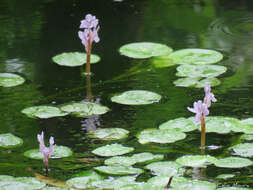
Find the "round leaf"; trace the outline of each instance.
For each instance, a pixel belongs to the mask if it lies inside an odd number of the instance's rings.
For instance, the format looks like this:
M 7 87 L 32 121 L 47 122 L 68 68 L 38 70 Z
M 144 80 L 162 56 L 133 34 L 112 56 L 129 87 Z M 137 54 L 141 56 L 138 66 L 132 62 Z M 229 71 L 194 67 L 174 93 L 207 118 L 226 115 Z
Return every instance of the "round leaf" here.
M 126 166 L 130 166 L 135 164 L 136 162 L 136 161 L 133 157 L 121 156 L 116 156 L 105 160 L 105 165 L 114 166 L 112 165 Z
M 162 161 L 160 162 L 155 162 L 147 165 L 145 168 L 150 170 L 155 174 L 153 175 L 164 176 L 175 176 L 182 175 L 184 171 L 184 170 L 181 165 L 175 162 L 169 161 Z
M 172 181 L 171 186 L 173 190 L 184 190 L 182 189 L 191 190 L 216 190 L 216 184 L 205 181 L 197 180 L 188 179 L 181 177 L 174 177 Z
M 166 187 L 169 181 L 171 176 L 156 176 L 151 178 L 146 182 L 149 184 L 154 184 L 152 185 L 162 187 L 164 188 Z
M 226 179 L 235 177 L 235 175 L 233 174 L 221 174 L 216 177 L 218 179 Z
M 102 173 L 113 175 L 130 175 L 139 174 L 143 173 L 143 170 L 138 168 L 134 168 L 129 166 L 98 166 L 100 167 L 95 167 L 94 169 Z
M 182 132 L 188 132 L 196 130 L 198 128 L 191 120 L 181 117 L 179 118 L 173 119 L 161 124 L 159 127 L 159 129 L 168 129 L 166 130 L 172 129 L 176 129 Z
M 253 134 L 253 118 L 249 118 L 247 119 L 241 120 L 241 124 L 242 124 L 240 129 L 238 130 L 241 130 L 237 132 L 243 132 L 249 134 Z
M 108 157 L 109 156 L 116 156 L 126 154 L 130 152 L 134 151 L 134 148 L 130 147 L 125 147 L 119 144 L 110 144 L 112 145 L 108 145 L 100 147 L 92 151 L 92 153 L 96 154 L 96 155 Z
M 216 63 L 222 60 L 223 56 L 222 54 L 218 52 L 213 50 L 203 49 L 184 49 L 173 52 L 168 57 L 170 60 L 171 58 L 172 63 L 179 64 L 194 64 L 198 65 L 211 64 Z
M 152 185 L 154 184 L 144 183 L 137 183 L 133 184 L 128 184 L 123 186 L 119 188 L 114 189 L 116 190 L 164 190 L 164 188 L 162 187 Z
M 86 63 L 86 53 L 74 52 L 70 52 L 68 53 L 64 53 L 57 55 L 52 58 L 53 61 L 59 65 L 63 66 L 67 66 L 71 67 L 80 66 Z M 90 63 L 96 63 L 100 61 L 100 57 L 94 54 L 91 54 L 90 61 Z
M 18 75 L 10 73 L 0 73 L 0 86 L 5 87 L 11 87 L 23 84 L 25 81 L 25 79 Z
M 207 82 L 208 83 L 209 83 L 211 87 L 220 85 L 221 83 L 222 82 L 218 79 L 214 77 L 210 77 L 203 79 L 197 82 L 195 86 L 193 87 L 199 88 L 203 88 Z
M 223 187 L 221 188 L 216 189 L 218 190 L 253 190 L 252 188 L 236 187 Z
M 147 42 L 139 42 L 135 43 L 132 43 L 124 45 L 119 49 L 119 52 L 123 55 L 127 56 L 128 57 L 140 59 L 147 58 L 155 56 L 161 56 L 170 54 L 173 50 L 169 47 L 165 45 L 157 43 Z
M 193 87 L 198 83 L 201 78 L 202 77 L 186 77 L 184 78 L 180 78 L 173 82 L 174 85 L 181 87 Z
M 129 133 L 130 132 L 126 130 L 121 128 L 107 128 L 103 129 L 97 129 L 88 133 L 88 136 L 92 138 L 97 138 L 103 140 L 117 140 L 122 139 L 127 137 Z
M 253 162 L 248 159 L 244 158 L 236 157 L 228 157 L 226 158 L 217 160 L 214 164 L 218 167 L 229 168 L 240 168 L 249 166 L 253 164 Z
M 146 152 L 142 152 L 144 153 L 140 153 L 132 155 L 132 158 L 138 163 L 149 163 L 151 162 L 163 160 L 164 156 L 161 154 L 154 154 Z
M 134 90 L 130 91 L 127 91 L 120 94 L 112 97 L 111 100 L 113 102 L 120 103 L 118 104 L 133 105 L 140 105 L 151 104 L 155 102 L 159 102 L 161 98 L 161 96 L 160 95 L 153 92 L 142 90 Z
M 253 157 L 253 143 L 244 143 L 242 144 L 238 144 L 232 147 L 233 151 L 238 155 L 242 156 L 243 157 Z
M 142 144 L 153 142 L 156 143 L 171 143 L 184 139 L 186 136 L 186 134 L 179 131 L 173 130 L 169 130 L 165 129 L 163 130 L 151 129 L 148 129 L 144 130 L 140 133 L 137 135 L 138 141 Z
M 253 135 L 245 134 L 241 136 L 240 139 L 242 140 L 249 141 L 253 141 Z
M 187 156 L 183 156 L 177 159 L 176 158 L 176 162 L 184 166 L 195 167 L 205 167 L 206 165 L 206 163 L 213 163 L 218 160 L 214 157 L 207 155 L 185 155 Z
M 15 136 L 10 133 L 6 133 L 4 134 L 0 134 L 0 147 L 7 148 L 13 148 L 19 146 L 23 144 L 23 140 L 20 138 Z
M 96 181 L 92 183 L 92 187 L 93 186 L 100 189 L 113 189 L 122 187 L 122 186 L 127 184 L 136 183 L 135 181 L 135 177 L 133 176 L 123 176 L 125 177 L 112 178 L 101 181 L 100 179 L 100 181 Z
M 48 118 L 64 116 L 68 114 L 68 113 L 61 111 L 59 108 L 51 106 L 33 106 L 35 107 L 31 107 L 23 109 L 21 112 L 27 115 L 28 117 L 35 118 L 47 119 Z
M 54 145 L 54 150 L 53 155 L 49 158 L 59 158 L 68 157 L 72 155 L 72 152 L 68 147 L 64 146 L 60 146 Z M 39 149 L 31 149 L 33 150 L 29 150 L 24 153 L 24 157 L 25 156 L 32 159 L 43 159 L 43 156 Z

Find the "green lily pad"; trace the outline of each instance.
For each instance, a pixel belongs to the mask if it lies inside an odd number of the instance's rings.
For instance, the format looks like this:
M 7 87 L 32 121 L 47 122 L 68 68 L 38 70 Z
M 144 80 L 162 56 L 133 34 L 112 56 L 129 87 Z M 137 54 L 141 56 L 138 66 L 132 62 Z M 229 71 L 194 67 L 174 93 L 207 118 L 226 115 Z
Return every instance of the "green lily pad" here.
M 129 166 L 133 165 L 137 162 L 136 161 L 134 158 L 125 156 L 116 156 L 105 160 L 105 165 L 113 166 L 114 165 Z
M 217 190 L 253 190 L 252 188 L 236 187 L 224 187 L 220 188 L 217 188 Z
M 66 184 L 72 187 L 79 189 L 93 188 L 94 186 L 92 184 L 93 182 L 100 181 L 104 179 L 102 176 L 97 173 L 93 171 L 92 172 L 88 172 L 86 176 L 76 177 L 70 179 L 66 181 Z
M 61 111 L 59 108 L 51 106 L 32 106 L 34 107 L 29 107 L 22 110 L 21 112 L 27 115 L 28 117 L 33 118 L 38 118 L 45 119 L 55 117 L 65 116 L 69 114 L 68 113 Z
M 170 54 L 173 51 L 172 48 L 171 48 L 166 45 L 157 43 L 147 42 L 138 42 L 136 43 L 132 43 L 124 45 L 121 47 L 120 47 L 119 51 L 121 55 L 125 55 L 125 56 L 138 59 L 142 59 L 151 57 L 156 56 L 161 56 Z
M 61 106 L 60 107 L 61 110 L 68 113 L 71 113 L 79 115 L 83 117 L 85 116 L 94 115 L 92 114 L 99 115 L 104 114 L 109 111 L 109 108 L 100 104 L 89 102 L 78 102 L 80 103 L 75 102 L 73 103 L 65 104 Z
M 249 141 L 253 141 L 253 135 L 248 134 L 244 134 L 239 138 L 242 140 Z
M 242 124 L 239 130 L 241 130 L 238 132 L 242 132 L 248 134 L 253 134 L 253 118 L 249 118 L 247 119 L 241 120 L 241 124 Z
M 191 190 L 216 190 L 216 184 L 210 182 L 198 180 L 194 179 L 195 180 L 189 179 L 188 179 L 181 177 L 174 177 L 172 181 L 171 186 L 173 190 L 184 190 L 182 189 Z
M 176 129 L 182 132 L 188 132 L 193 131 L 199 128 L 194 124 L 194 122 L 188 119 L 181 117 L 179 118 L 173 119 L 161 124 L 159 127 L 159 129 L 168 129 L 166 130 L 172 129 Z
M 129 133 L 129 131 L 121 128 L 106 128 L 104 129 L 97 129 L 88 133 L 88 136 L 92 138 L 97 138 L 101 140 L 117 140 L 122 139 L 127 137 Z
M 20 85 L 24 83 L 25 81 L 25 79 L 18 75 L 10 73 L 0 73 L 0 86 L 5 87 L 12 87 Z
M 238 144 L 232 147 L 231 147 L 236 154 L 237 155 L 239 155 L 243 157 L 253 157 L 253 143 L 245 143 L 241 144 Z
M 0 181 L 12 181 L 16 178 L 15 177 L 7 175 L 0 175 Z
M 188 64 L 203 65 L 216 63 L 222 60 L 223 59 L 223 55 L 217 51 L 205 49 L 184 49 L 173 52 L 167 58 L 172 60 L 172 63 L 179 64 Z
M 59 158 L 68 157 L 72 155 L 72 152 L 68 147 L 64 146 L 60 146 L 54 145 L 54 152 L 52 156 L 50 157 L 53 158 Z M 39 160 L 43 159 L 43 155 L 40 151 L 39 149 L 31 149 L 33 150 L 29 150 L 24 153 L 24 157 L 25 156 L 32 159 L 41 159 Z
M 112 145 L 108 145 L 100 147 L 92 151 L 92 153 L 100 156 L 106 156 L 104 157 L 113 156 L 117 156 L 129 153 L 135 150 L 133 149 L 135 148 L 130 147 L 126 147 L 119 144 L 110 144 Z
M 209 83 L 211 87 L 217 86 L 221 84 L 221 81 L 218 79 L 214 77 L 210 77 L 203 79 L 197 82 L 195 86 L 193 87 L 198 88 L 203 88 L 207 82 L 208 83 Z
M 59 65 L 63 66 L 67 66 L 71 67 L 80 66 L 86 63 L 86 53 L 74 52 L 70 52 L 68 53 L 64 53 L 57 55 L 52 58 L 53 61 Z M 100 57 L 98 55 L 92 54 L 91 53 L 90 61 L 91 65 L 92 63 L 96 63 L 100 61 Z
M 60 187 L 52 187 L 46 186 L 48 187 L 44 187 L 40 190 L 69 190 L 71 189 Z
M 216 177 L 218 179 L 227 179 L 235 177 L 235 174 L 221 174 Z
M 164 188 L 163 187 L 155 186 L 151 184 L 145 183 L 137 183 L 133 184 L 129 184 L 119 187 L 121 188 L 117 188 L 114 190 L 164 190 Z
M 181 167 L 183 166 L 175 162 L 169 161 L 161 161 L 159 162 L 154 162 L 145 166 L 145 169 L 151 170 L 151 171 L 154 175 L 163 176 L 176 176 L 181 175 L 183 174 L 185 170 Z
M 170 130 L 166 129 L 162 130 L 154 129 L 145 129 L 137 135 L 137 136 L 139 143 L 144 144 L 152 142 L 157 143 L 171 143 L 184 139 L 186 136 L 186 134 L 182 132 L 174 130 Z
M 180 78 L 173 82 L 176 86 L 183 87 L 188 87 L 203 88 L 206 83 L 209 83 L 211 87 L 220 85 L 220 80 L 214 77 L 209 77 L 201 80 L 200 81 L 201 77 L 186 77 L 184 78 Z
M 182 77 L 216 77 L 226 72 L 227 68 L 223 66 L 215 65 L 181 65 L 177 67 L 177 71 L 176 75 Z
M 6 133 L 4 134 L 0 134 L 0 147 L 7 148 L 13 148 L 19 146 L 21 146 L 23 144 L 23 140 L 21 138 L 17 137 L 10 133 Z
M 134 168 L 130 166 L 97 166 L 99 167 L 95 167 L 94 169 L 102 173 L 113 175 L 130 175 L 139 174 L 143 173 L 143 170 L 138 168 Z
M 183 156 L 177 159 L 176 160 L 177 163 L 183 165 L 183 166 L 196 167 L 206 167 L 206 163 L 213 163 L 217 161 L 218 160 L 214 157 L 207 155 L 185 155 L 187 156 Z
M 135 183 L 135 177 L 133 176 L 125 176 L 121 177 L 113 178 L 111 177 L 110 179 L 106 179 L 102 181 L 103 180 L 93 182 L 92 185 L 93 186 L 100 189 L 112 189 L 119 188 L 127 184 L 130 184 Z
M 151 178 L 146 182 L 149 184 L 154 184 L 152 185 L 162 187 L 164 188 L 166 187 L 169 181 L 171 176 L 156 176 Z
M 147 152 L 142 152 L 144 153 L 140 153 L 132 155 L 132 157 L 136 162 L 137 163 L 150 163 L 155 161 L 159 161 L 164 159 L 164 155 L 160 154 L 154 154 Z
M 229 168 L 240 168 L 249 166 L 253 164 L 253 162 L 250 160 L 245 158 L 235 157 L 228 157 L 226 158 L 221 159 L 217 160 L 214 164 L 218 167 Z
M 130 90 L 132 91 L 127 91 L 120 94 L 112 97 L 111 100 L 113 102 L 120 103 L 118 104 L 133 105 L 143 105 L 155 103 L 160 101 L 161 97 L 159 94 L 152 92 L 144 90 Z

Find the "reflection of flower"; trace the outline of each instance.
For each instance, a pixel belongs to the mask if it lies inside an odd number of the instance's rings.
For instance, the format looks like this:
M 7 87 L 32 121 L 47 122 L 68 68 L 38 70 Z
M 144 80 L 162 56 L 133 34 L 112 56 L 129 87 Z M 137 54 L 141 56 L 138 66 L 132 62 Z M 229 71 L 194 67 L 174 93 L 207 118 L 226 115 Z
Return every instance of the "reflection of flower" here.
M 37 138 L 40 144 L 40 151 L 43 155 L 44 164 L 47 169 L 48 167 L 48 159 L 50 158 L 54 151 L 54 138 L 52 137 L 50 137 L 49 144 L 50 142 L 50 146 L 48 147 L 45 146 L 44 141 L 44 133 L 42 130 L 41 134 L 39 134 L 38 133 Z
M 211 90 L 210 83 L 205 83 L 204 90 L 205 93 L 204 102 L 207 106 L 208 107 L 212 106 L 211 105 L 211 102 L 215 102 L 217 101 L 216 98 L 215 98 L 213 93 L 211 93 Z
M 194 108 L 187 107 L 188 110 L 196 114 L 195 117 L 195 123 L 198 124 L 200 123 L 201 119 L 201 117 L 205 118 L 209 113 L 209 111 L 207 105 L 200 100 L 198 102 L 194 102 L 193 107 Z

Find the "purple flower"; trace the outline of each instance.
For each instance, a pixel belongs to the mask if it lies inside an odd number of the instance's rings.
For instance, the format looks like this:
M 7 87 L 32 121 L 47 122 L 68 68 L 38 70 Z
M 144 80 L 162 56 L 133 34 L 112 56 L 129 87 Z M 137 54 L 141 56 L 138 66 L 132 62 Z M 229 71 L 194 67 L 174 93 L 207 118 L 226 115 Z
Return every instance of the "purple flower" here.
M 48 159 L 50 158 L 54 151 L 54 138 L 52 137 L 50 137 L 49 144 L 50 142 L 50 146 L 48 147 L 45 146 L 44 141 L 44 133 L 42 130 L 41 134 L 39 134 L 38 133 L 37 138 L 40 144 L 40 151 L 43 155 L 43 157 L 44 163 L 46 168 L 48 168 Z
M 193 107 L 194 108 L 187 107 L 188 110 L 196 114 L 195 117 L 194 123 L 195 122 L 197 124 L 199 124 L 201 120 L 201 117 L 205 117 L 204 118 L 209 114 L 209 111 L 207 105 L 200 100 L 198 102 L 194 102 Z
M 212 106 L 211 105 L 211 102 L 215 102 L 217 101 L 216 98 L 215 98 L 213 93 L 211 93 L 211 90 L 210 83 L 205 83 L 204 90 L 205 93 L 204 102 L 207 106 L 208 107 Z
M 84 20 L 81 20 L 81 23 L 80 28 L 96 28 L 98 24 L 98 19 L 95 18 L 97 17 L 90 15 L 92 14 L 88 14 L 86 15 Z

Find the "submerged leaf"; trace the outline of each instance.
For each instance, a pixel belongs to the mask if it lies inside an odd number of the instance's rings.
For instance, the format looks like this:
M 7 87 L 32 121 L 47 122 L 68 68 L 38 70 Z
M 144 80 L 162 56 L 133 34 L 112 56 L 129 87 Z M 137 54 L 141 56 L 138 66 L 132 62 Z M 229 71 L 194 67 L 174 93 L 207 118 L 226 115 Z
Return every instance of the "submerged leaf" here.
M 23 140 L 21 138 L 17 137 L 10 133 L 6 133 L 4 134 L 0 134 L 0 147 L 7 148 L 13 148 L 19 146 L 23 144 Z
M 147 58 L 155 56 L 161 56 L 170 54 L 173 51 L 172 48 L 171 48 L 166 45 L 157 43 L 147 42 L 139 42 L 135 43 L 132 43 L 124 45 L 119 49 L 120 54 L 124 55 L 128 57 L 140 59 Z
M 35 177 L 40 181 L 45 182 L 43 183 L 49 184 L 57 187 L 52 187 L 56 189 L 51 189 L 54 190 L 63 190 L 67 188 L 70 188 L 70 186 L 68 186 L 65 182 L 61 181 L 51 178 L 49 178 L 45 176 L 41 175 L 37 173 L 35 173 Z M 44 187 L 43 190 L 50 190 L 50 188 L 48 187 Z
M 18 75 L 10 73 L 0 73 L 0 86 L 5 87 L 12 87 L 23 84 L 25 81 L 25 79 Z
M 104 157 L 112 156 L 116 156 L 126 154 L 130 152 L 134 151 L 134 148 L 130 147 L 125 147 L 119 144 L 110 144 L 112 145 L 108 145 L 100 147 L 92 151 L 92 153 L 100 156 L 106 156 Z
M 63 66 L 67 66 L 71 67 L 80 66 L 86 63 L 86 53 L 74 52 L 70 52 L 68 53 L 64 53 L 57 55 L 52 58 L 53 61 L 59 65 Z M 100 61 L 100 57 L 94 54 L 91 54 L 90 61 L 90 63 L 96 63 Z

